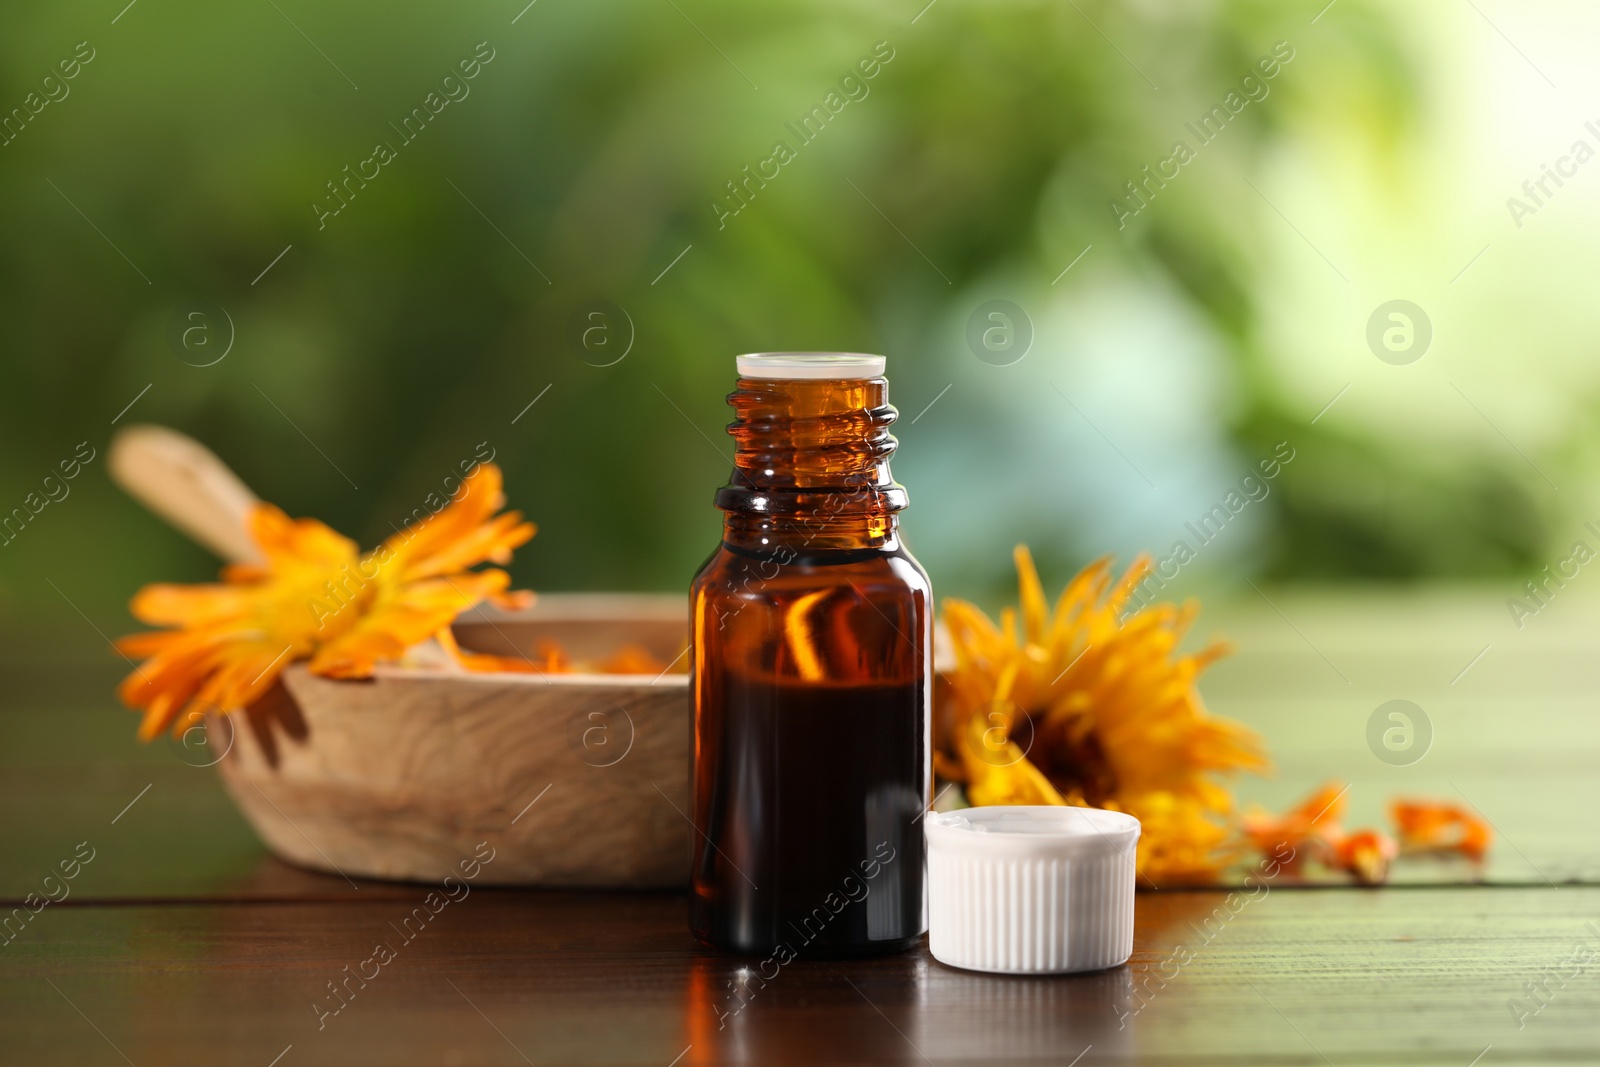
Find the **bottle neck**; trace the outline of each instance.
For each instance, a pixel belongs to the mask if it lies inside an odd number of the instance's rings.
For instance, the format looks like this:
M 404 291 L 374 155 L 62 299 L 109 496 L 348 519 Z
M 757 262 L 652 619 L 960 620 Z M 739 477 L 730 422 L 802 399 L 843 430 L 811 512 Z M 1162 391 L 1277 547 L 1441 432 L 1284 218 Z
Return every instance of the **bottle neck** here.
M 725 513 L 724 540 L 732 546 L 758 552 L 786 549 L 794 552 L 894 548 L 897 542 L 897 513 L 907 505 L 906 491 L 894 482 L 888 462 L 898 443 L 888 430 L 898 413 L 887 403 L 887 381 L 881 378 L 858 380 L 778 380 L 741 378 L 728 400 L 737 415 L 727 430 L 737 443 L 731 482 L 717 493 L 716 503 Z
M 810 554 L 869 549 L 874 550 L 891 550 L 898 547 L 898 519 L 893 513 L 876 516 L 826 517 L 797 518 L 758 514 L 749 515 L 730 512 L 725 515 L 723 539 L 726 544 L 763 559 L 772 558 L 780 562 L 793 562 Z

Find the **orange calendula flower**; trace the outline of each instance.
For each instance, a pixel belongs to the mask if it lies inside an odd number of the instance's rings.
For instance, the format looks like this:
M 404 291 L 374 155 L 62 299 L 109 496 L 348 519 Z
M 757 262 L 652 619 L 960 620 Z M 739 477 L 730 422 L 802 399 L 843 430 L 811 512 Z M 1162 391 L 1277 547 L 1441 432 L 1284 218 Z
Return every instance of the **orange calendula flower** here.
M 1143 822 L 1138 859 L 1141 872 L 1151 879 L 1211 877 L 1224 863 L 1232 796 L 1213 775 L 1267 767 L 1257 736 L 1241 725 L 1207 715 L 1195 685 L 1200 673 L 1227 650 L 1217 643 L 1189 656 L 1176 652 L 1198 608 L 1157 603 L 1121 619 L 1122 609 L 1151 566 L 1143 555 L 1116 581 L 1108 560 L 1096 561 L 1077 575 L 1053 607 L 1048 604 L 1028 550 L 1016 548 L 1020 608 L 1002 611 L 999 626 L 969 602 L 946 600 L 942 617 L 955 649 L 956 667 L 942 675 L 936 767 L 944 777 L 965 783 L 971 804 L 1023 803 L 1084 805 L 1126 811 Z
M 314 519 L 292 520 L 274 506 L 258 503 L 248 517 L 248 530 L 263 559 L 224 567 L 220 585 L 148 585 L 135 595 L 129 609 L 141 622 L 170 629 L 124 637 L 116 644 L 124 654 L 145 660 L 118 688 L 124 703 L 145 713 L 138 734 L 147 741 L 170 727 L 181 729 L 199 713 L 243 709 L 269 690 L 288 663 L 308 658 L 311 672 L 333 678 L 368 678 L 377 662 L 398 660 L 406 649 L 444 631 L 459 613 L 487 598 L 508 607 L 526 603 L 530 594 L 508 593 L 509 575 L 497 568 L 471 570 L 480 563 L 509 563 L 512 550 L 532 538 L 536 529 L 515 511 L 497 514 L 504 505 L 501 471 L 492 464 L 482 464 L 467 478 L 449 506 L 392 537 L 364 556 L 355 543 Z
M 1399 835 L 1401 849 L 1410 852 L 1459 852 L 1476 861 L 1483 859 L 1492 840 L 1492 830 L 1485 821 L 1455 803 L 1399 798 L 1390 803 L 1390 814 Z
M 993 709 L 986 715 L 973 715 L 968 718 L 960 736 L 954 739 L 959 757 L 959 770 L 945 776 L 965 781 L 968 802 L 976 806 L 1007 805 L 1067 804 L 1065 800 L 1049 781 L 1026 757 L 1023 750 L 1011 737 L 1012 718 L 1010 714 Z

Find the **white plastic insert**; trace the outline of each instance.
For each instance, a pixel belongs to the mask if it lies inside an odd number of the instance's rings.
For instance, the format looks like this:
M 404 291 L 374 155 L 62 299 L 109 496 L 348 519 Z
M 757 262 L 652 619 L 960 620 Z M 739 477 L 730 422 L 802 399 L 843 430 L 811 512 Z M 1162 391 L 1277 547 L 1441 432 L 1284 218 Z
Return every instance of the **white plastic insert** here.
M 884 376 L 886 356 L 857 353 L 827 352 L 772 352 L 744 354 L 736 356 L 738 373 L 744 378 L 782 380 L 807 379 L 851 380 L 870 379 Z

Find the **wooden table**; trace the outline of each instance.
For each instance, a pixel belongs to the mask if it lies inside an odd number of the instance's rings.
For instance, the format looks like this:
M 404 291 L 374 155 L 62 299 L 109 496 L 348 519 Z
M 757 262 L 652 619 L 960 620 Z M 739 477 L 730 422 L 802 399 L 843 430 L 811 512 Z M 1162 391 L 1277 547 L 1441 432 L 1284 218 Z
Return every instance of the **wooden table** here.
M 1272 601 L 1238 605 L 1215 621 L 1241 644 L 1241 655 L 1218 668 L 1205 689 L 1214 711 L 1244 719 L 1269 735 L 1281 776 L 1244 787 L 1244 794 L 1279 804 L 1329 776 L 1351 781 L 1352 823 L 1375 817 L 1394 791 L 1467 798 L 1501 831 L 1488 868 L 1411 864 L 1386 888 L 1274 884 L 1247 903 L 1223 890 L 1140 893 L 1134 957 L 1125 969 L 1049 980 L 987 976 L 945 968 L 922 950 L 875 962 L 793 962 L 763 986 L 742 961 L 698 949 L 688 937 L 681 895 L 475 889 L 405 941 L 396 933 L 428 887 L 345 880 L 288 868 L 264 853 L 207 770 L 188 766 L 167 748 L 132 743 L 133 718 L 107 696 L 118 673 L 94 634 L 46 634 L 5 661 L 0 787 L 0 897 L 14 907 L 83 842 L 93 851 L 63 901 L 45 906 L 0 951 L 0 1063 L 35 1065 L 563 1064 L 840 1063 L 925 1062 L 1431 1064 L 1600 1062 L 1600 845 L 1588 822 L 1597 805 L 1594 604 L 1557 604 L 1517 632 L 1493 591 L 1412 599 L 1295 597 L 1268 591 Z M 1407 768 L 1383 764 L 1366 748 L 1365 722 L 1377 704 L 1400 696 L 1426 708 L 1435 734 L 1427 757 Z M 329 988 L 360 969 L 382 939 L 400 947 L 374 977 L 335 999 Z

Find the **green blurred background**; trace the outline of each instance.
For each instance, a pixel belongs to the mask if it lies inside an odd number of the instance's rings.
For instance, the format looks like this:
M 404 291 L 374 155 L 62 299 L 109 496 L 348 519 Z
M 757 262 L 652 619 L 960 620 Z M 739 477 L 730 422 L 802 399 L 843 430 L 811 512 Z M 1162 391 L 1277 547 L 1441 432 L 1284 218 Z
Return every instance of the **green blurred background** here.
M 888 353 L 909 539 L 942 591 L 991 602 L 1011 585 L 1009 547 L 1030 541 L 1053 586 L 1095 554 L 1163 554 L 1283 441 L 1296 457 L 1168 587 L 1175 596 L 1261 580 L 1322 582 L 1492 579 L 1511 592 L 1582 533 L 1597 467 L 1595 304 L 1582 290 L 1600 219 L 1584 168 L 1517 226 L 1504 201 L 1582 137 L 1580 35 L 1558 27 L 1592 15 L 1570 4 L 1537 20 L 1510 5 L 1216 2 L 725 3 L 720 0 L 426 4 L 76 0 L 8 5 L 0 17 L 0 109 L 62 91 L 0 149 L 0 334 L 4 339 L 0 510 L 18 506 L 84 440 L 99 456 L 0 551 L 0 608 L 11 625 L 130 628 L 122 605 L 144 581 L 207 579 L 216 562 L 122 496 L 105 477 L 113 419 L 175 426 L 209 444 L 263 497 L 375 544 L 486 442 L 506 471 L 511 501 L 541 525 L 512 572 L 533 589 L 682 589 L 718 535 L 710 494 L 726 478 L 733 354 L 757 349 L 845 349 Z M 1385 363 L 1366 341 L 1374 309 L 1400 298 L 1424 309 L 1433 341 L 1415 362 Z M 997 299 L 1021 309 L 1011 325 L 1033 338 L 1023 359 L 980 358 L 967 339 L 974 314 Z M 1276 49 L 1293 54 L 1209 143 L 1189 130 Z M 808 144 L 788 130 L 875 51 L 890 57 Z M 493 57 L 409 144 L 394 128 L 473 53 Z M 1125 226 L 1109 205 L 1182 140 L 1196 152 Z M 397 154 L 320 229 L 315 204 L 382 141 Z M 796 155 L 734 216 L 728 186 L 783 140 Z M 42 81 L 85 40 L 94 55 L 63 88 Z M 576 340 L 594 302 L 607 301 L 606 333 Z

